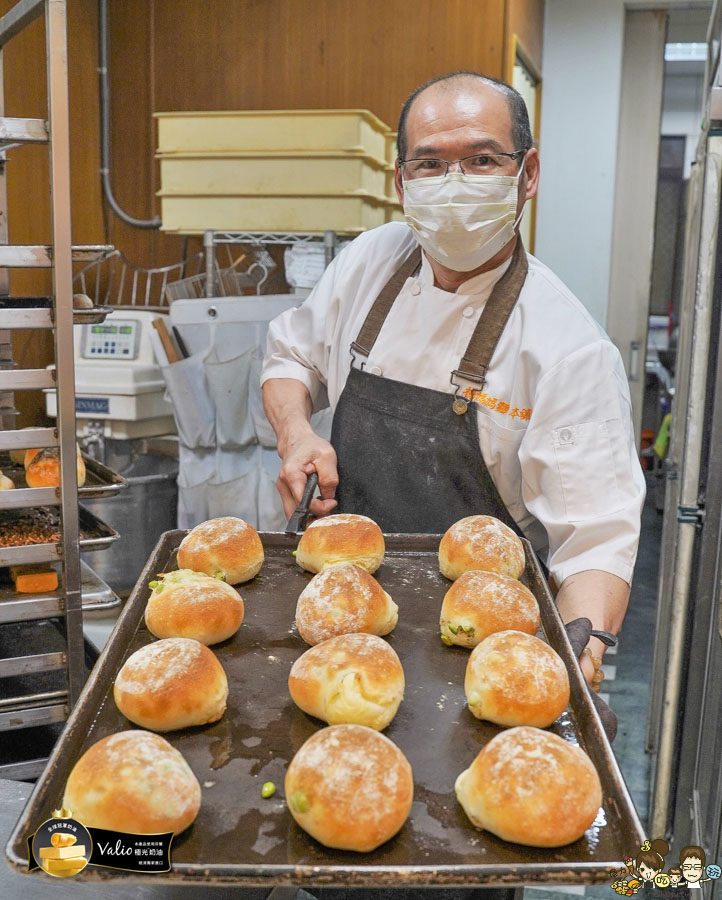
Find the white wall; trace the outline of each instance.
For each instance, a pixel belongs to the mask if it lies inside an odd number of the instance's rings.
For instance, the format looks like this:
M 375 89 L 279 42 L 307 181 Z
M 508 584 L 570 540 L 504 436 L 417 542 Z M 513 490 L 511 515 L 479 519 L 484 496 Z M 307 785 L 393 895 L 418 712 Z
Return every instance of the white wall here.
M 602 325 L 606 324 L 610 279 L 610 271 L 625 10 L 624 0 L 546 0 L 540 138 L 541 178 L 537 211 L 535 254 L 563 280 Z

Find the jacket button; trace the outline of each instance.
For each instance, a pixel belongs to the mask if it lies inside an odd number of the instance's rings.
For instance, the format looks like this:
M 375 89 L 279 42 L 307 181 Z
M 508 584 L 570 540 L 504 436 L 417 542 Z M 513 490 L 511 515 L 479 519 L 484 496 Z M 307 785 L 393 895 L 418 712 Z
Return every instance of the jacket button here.
M 373 366 L 369 368 L 369 372 L 374 375 L 379 376 L 383 375 L 382 374 L 382 369 L 378 366 Z
M 410 287 L 410 291 L 412 295 L 417 296 L 421 293 L 421 289 L 419 285 L 418 282 L 414 281 Z

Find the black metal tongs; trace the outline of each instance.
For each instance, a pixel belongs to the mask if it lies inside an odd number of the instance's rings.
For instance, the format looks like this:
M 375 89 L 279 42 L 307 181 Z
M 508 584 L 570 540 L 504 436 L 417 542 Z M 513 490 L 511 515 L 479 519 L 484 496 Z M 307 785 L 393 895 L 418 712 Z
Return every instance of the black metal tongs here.
M 318 473 L 314 471 L 308 477 L 301 500 L 289 519 L 285 531 L 286 534 L 295 535 L 302 533 L 307 527 L 312 516 L 309 511 L 309 506 L 318 483 Z

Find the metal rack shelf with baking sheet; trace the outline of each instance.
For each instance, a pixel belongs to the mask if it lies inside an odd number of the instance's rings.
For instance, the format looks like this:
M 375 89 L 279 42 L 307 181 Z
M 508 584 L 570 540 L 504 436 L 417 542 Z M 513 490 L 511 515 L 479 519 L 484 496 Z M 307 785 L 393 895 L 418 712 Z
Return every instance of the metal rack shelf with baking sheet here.
M 0 714 L 0 731 L 63 720 L 79 696 L 87 674 L 83 636 L 80 549 L 101 549 L 119 535 L 79 506 L 75 475 L 76 463 L 75 406 L 73 352 L 73 322 L 101 321 L 108 312 L 96 304 L 90 309 L 73 310 L 73 265 L 105 259 L 114 249 L 105 245 L 72 245 L 70 178 L 70 129 L 66 0 L 17 0 L 0 19 L 0 49 L 39 17 L 44 17 L 44 59 L 23 61 L 28 66 L 46 64 L 47 118 L 5 117 L 4 94 L 0 77 L 0 450 L 20 450 L 32 447 L 59 447 L 59 488 L 51 487 L 25 488 L 21 481 L 0 500 L 0 561 L 0 566 L 55 561 L 61 569 L 62 596 L 56 598 L 64 633 L 63 664 L 63 696 L 15 698 L 30 711 L 22 716 Z M 13 212 L 7 208 L 6 151 L 22 144 L 46 144 L 50 202 L 50 242 L 10 245 L 8 227 Z M 56 389 L 58 402 L 58 429 L 15 430 L 15 390 Z M 14 333 L 26 329 L 45 329 L 52 332 L 56 370 L 15 368 L 12 344 Z M 52 298 L 12 298 L 10 269 L 47 269 L 52 277 Z M 26 615 L 33 602 L 19 593 L 3 610 L 6 623 L 8 614 L 37 619 L 39 615 Z M 105 494 L 122 486 L 114 476 L 96 471 L 90 481 Z M 36 665 L 38 653 L 31 638 L 20 649 L 29 661 L 15 660 L 13 666 Z M 36 601 L 38 611 L 49 604 L 42 599 Z M 45 505 L 59 506 L 58 515 Z
M 49 297 L 0 297 L 0 320 L 4 329 L 22 330 L 49 329 L 54 327 L 55 317 L 55 312 L 53 299 Z M 102 323 L 113 307 L 107 306 L 94 306 L 87 308 L 73 308 L 73 324 L 93 324 Z
M 61 616 L 65 607 L 65 598 L 62 590 L 37 593 L 17 593 L 9 581 L 0 581 L 0 624 L 38 620 Z M 120 605 L 120 599 L 86 562 L 81 561 L 81 582 L 82 604 L 83 612 L 113 609 Z
M 386 640 L 397 652 L 405 669 L 406 692 L 398 713 L 384 733 L 405 753 L 413 769 L 415 795 L 410 817 L 398 835 L 371 853 L 361 854 L 325 849 L 297 826 L 286 808 L 282 787 L 270 801 L 261 798 L 261 787 L 266 780 L 282 786 L 287 765 L 305 740 L 323 725 L 297 708 L 288 695 L 288 673 L 294 661 L 307 647 L 294 628 L 295 603 L 310 577 L 293 560 L 296 537 L 261 532 L 266 560 L 258 576 L 240 587 L 247 614 L 238 634 L 213 648 L 228 675 L 228 707 L 222 719 L 210 725 L 167 733 L 166 738 L 184 755 L 203 788 L 200 814 L 192 827 L 173 841 L 173 870 L 162 877 L 175 881 L 256 885 L 432 886 L 608 883 L 610 869 L 621 867 L 629 847 L 644 839 L 642 829 L 534 554 L 526 543 L 527 567 L 523 579 L 539 602 L 545 639 L 559 652 L 569 672 L 572 696 L 569 708 L 550 728 L 566 740 L 582 745 L 596 767 L 602 783 L 603 804 L 592 827 L 574 844 L 547 850 L 508 843 L 473 827 L 454 797 L 454 780 L 500 728 L 474 718 L 465 707 L 463 686 L 468 650 L 444 646 L 439 639 L 439 610 L 450 583 L 438 573 L 439 535 L 387 535 L 385 561 L 374 575 L 399 607 L 399 623 Z M 170 531 L 162 536 L 138 581 L 6 849 L 10 860 L 18 870 L 27 868 L 27 836 L 56 808 L 73 764 L 90 745 L 110 734 L 133 727 L 120 713 L 112 698 L 113 682 L 128 655 L 153 640 L 143 620 L 150 578 L 177 567 L 176 552 L 185 531 Z M 90 866 L 79 876 L 83 881 L 134 877 Z
M 61 544 L 62 540 L 60 520 L 50 509 L 43 507 L 26 510 L 20 513 L 14 510 L 0 511 L 0 567 L 26 563 L 51 562 L 62 558 Z M 79 506 L 79 547 L 82 552 L 104 549 L 111 543 L 119 538 L 119 534 L 87 510 Z M 25 535 L 30 535 L 31 541 L 22 542 Z M 12 536 L 11 527 L 16 528 L 16 536 Z
M 16 509 L 35 506 L 56 505 L 60 503 L 60 487 L 27 487 L 26 474 L 23 466 L 12 462 L 9 456 L 0 449 L 0 470 L 15 483 L 15 489 L 0 491 L 0 509 Z M 114 496 L 126 486 L 126 479 L 116 473 L 90 455 L 83 453 L 82 458 L 85 464 L 86 476 L 85 483 L 77 489 L 79 499 L 93 500 Z

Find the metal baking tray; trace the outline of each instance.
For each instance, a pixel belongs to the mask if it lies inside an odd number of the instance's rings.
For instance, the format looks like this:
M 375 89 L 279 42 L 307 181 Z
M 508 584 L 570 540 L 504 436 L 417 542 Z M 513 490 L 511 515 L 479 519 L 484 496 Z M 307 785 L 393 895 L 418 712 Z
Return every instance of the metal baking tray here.
M 12 546 L 2 546 L 2 523 L 0 519 L 0 566 L 5 566 L 26 563 L 53 561 L 59 558 L 61 553 L 61 542 L 53 542 Z M 81 551 L 86 552 L 104 549 L 120 537 L 118 533 L 81 505 L 79 509 L 79 529 L 84 536 L 79 537 L 79 544 Z
M 410 818 L 396 837 L 369 854 L 329 850 L 316 842 L 296 825 L 285 805 L 283 790 L 285 771 L 296 750 L 323 724 L 297 709 L 288 695 L 287 678 L 293 662 L 307 648 L 294 626 L 296 599 L 310 578 L 291 557 L 297 539 L 280 533 L 261 534 L 267 556 L 259 576 L 239 588 L 246 607 L 245 621 L 236 636 L 213 648 L 227 672 L 230 690 L 227 711 L 219 723 L 165 735 L 186 757 L 202 787 L 202 807 L 193 826 L 173 841 L 172 872 L 153 879 L 254 885 L 447 886 L 607 883 L 630 848 L 644 841 L 643 831 L 530 545 L 524 579 L 539 601 L 544 633 L 569 668 L 572 693 L 570 708 L 551 728 L 566 739 L 581 744 L 595 763 L 603 785 L 604 806 L 586 834 L 572 845 L 546 851 L 509 843 L 474 828 L 455 799 L 454 780 L 499 728 L 476 720 L 465 706 L 463 682 L 469 651 L 440 643 L 439 611 L 449 583 L 438 571 L 439 535 L 388 535 L 386 559 L 375 575 L 399 606 L 399 623 L 387 639 L 400 656 L 406 675 L 406 695 L 396 716 L 385 732 L 405 753 L 413 768 L 415 793 Z M 5 849 L 12 864 L 20 870 L 27 865 L 27 837 L 60 805 L 70 768 L 90 745 L 106 735 L 133 727 L 118 711 L 112 698 L 113 680 L 128 655 L 153 639 L 142 621 L 150 578 L 176 567 L 176 551 L 185 531 L 165 532 L 153 552 Z M 90 866 L 79 876 L 82 881 L 138 876 Z M 261 799 L 261 785 L 272 780 L 278 788 L 271 800 Z
M 54 298 L 45 296 L 39 297 L 0 298 L 0 310 L 24 310 L 47 309 L 51 310 L 51 322 L 54 315 Z M 104 322 L 105 318 L 115 308 L 110 306 L 99 305 L 89 308 L 73 308 L 73 324 L 96 324 Z M 25 327 L 34 327 L 29 325 Z
M 59 562 L 52 565 L 59 573 L 59 588 L 55 591 L 39 593 L 19 593 L 15 591 L 8 572 L 0 572 L 0 626 L 5 623 L 43 619 L 63 615 L 65 610 L 65 595 L 61 586 Z M 82 606 L 84 612 L 114 609 L 122 603 L 118 596 L 85 561 L 81 559 L 81 584 Z
M 7 453 L 0 451 L 0 471 L 12 479 L 16 486 L 16 490 L 0 491 L 0 509 L 17 509 L 35 505 L 60 504 L 60 488 L 29 488 L 26 483 L 24 466 L 13 463 Z M 115 496 L 126 484 L 126 479 L 115 473 L 103 464 L 87 454 L 82 454 L 86 469 L 86 480 L 84 485 L 78 488 L 78 499 L 99 499 Z M 42 496 L 39 504 L 34 503 L 33 497 Z

